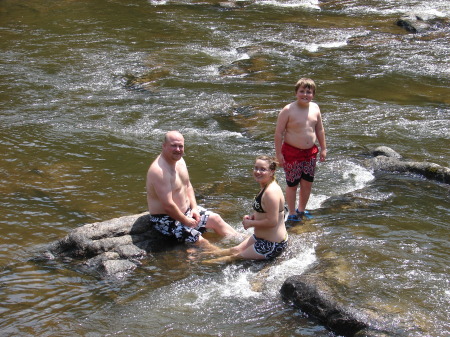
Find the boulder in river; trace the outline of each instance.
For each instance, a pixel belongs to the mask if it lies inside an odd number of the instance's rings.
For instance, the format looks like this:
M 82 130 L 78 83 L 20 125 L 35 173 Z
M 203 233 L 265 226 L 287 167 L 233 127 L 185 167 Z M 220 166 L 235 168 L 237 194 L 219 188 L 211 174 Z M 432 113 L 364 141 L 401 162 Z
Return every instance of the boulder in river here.
M 404 28 L 409 32 L 414 33 L 421 33 L 440 28 L 448 26 L 448 22 L 445 18 L 430 14 L 422 13 L 411 13 L 404 14 L 400 19 L 397 20 L 397 25 Z
M 150 225 L 149 213 L 145 212 L 140 214 L 125 216 L 105 221 L 88 224 L 75 229 L 63 238 L 52 244 L 46 254 L 48 258 L 62 257 L 83 259 L 86 267 L 95 271 L 103 277 L 110 277 L 121 278 L 136 268 L 139 264 L 139 260 L 145 257 L 150 259 L 152 252 L 160 251 L 174 245 L 179 244 L 174 240 L 163 236 Z
M 356 337 L 404 337 L 408 336 L 407 330 L 410 330 L 414 328 L 401 328 L 400 322 L 396 322 L 394 327 L 389 319 L 376 312 L 365 312 L 362 309 L 350 308 L 339 302 L 334 295 L 327 282 L 322 280 L 323 270 L 326 263 L 321 265 L 317 265 L 301 275 L 292 276 L 286 279 L 280 290 L 283 299 L 291 303 L 308 317 L 311 319 L 315 319 L 335 333 L 341 336 Z
M 374 157 L 365 161 L 366 166 L 370 167 L 376 171 L 385 170 L 383 171 L 419 174 L 429 179 L 434 180 L 448 184 L 450 183 L 450 169 L 448 168 L 434 163 L 410 161 L 402 160 L 402 156 L 392 149 L 385 146 L 380 146 L 371 152 Z

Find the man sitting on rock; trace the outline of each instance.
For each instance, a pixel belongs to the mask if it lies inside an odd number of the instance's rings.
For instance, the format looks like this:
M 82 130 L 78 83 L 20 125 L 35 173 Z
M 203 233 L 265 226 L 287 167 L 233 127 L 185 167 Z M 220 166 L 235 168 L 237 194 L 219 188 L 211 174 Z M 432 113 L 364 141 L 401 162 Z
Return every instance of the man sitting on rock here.
M 162 147 L 162 151 L 149 167 L 146 184 L 148 209 L 150 213 L 150 220 L 155 229 L 164 235 L 175 238 L 180 242 L 194 243 L 204 246 L 212 245 L 202 235 L 207 229 L 211 229 L 221 236 L 234 236 L 238 233 L 216 213 L 207 210 L 197 205 L 193 187 L 190 181 L 186 164 L 183 158 L 184 152 L 184 137 L 179 131 L 170 131 L 166 133 Z

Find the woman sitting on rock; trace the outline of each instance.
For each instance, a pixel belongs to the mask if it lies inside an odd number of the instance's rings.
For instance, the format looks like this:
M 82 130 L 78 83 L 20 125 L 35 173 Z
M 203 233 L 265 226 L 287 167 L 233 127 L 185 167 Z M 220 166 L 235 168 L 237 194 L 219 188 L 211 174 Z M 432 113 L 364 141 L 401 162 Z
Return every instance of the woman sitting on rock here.
M 242 222 L 244 229 L 254 228 L 254 234 L 250 236 L 237 246 L 227 249 L 219 249 L 208 252 L 222 257 L 206 261 L 207 263 L 224 262 L 228 262 L 241 259 L 264 260 L 268 260 L 277 257 L 286 249 L 288 241 L 288 237 L 284 221 L 284 209 L 285 199 L 281 188 L 275 178 L 275 174 L 277 166 L 276 159 L 266 156 L 258 156 L 255 161 L 253 172 L 254 179 L 258 182 L 261 188 L 253 203 L 253 214 L 244 216 Z

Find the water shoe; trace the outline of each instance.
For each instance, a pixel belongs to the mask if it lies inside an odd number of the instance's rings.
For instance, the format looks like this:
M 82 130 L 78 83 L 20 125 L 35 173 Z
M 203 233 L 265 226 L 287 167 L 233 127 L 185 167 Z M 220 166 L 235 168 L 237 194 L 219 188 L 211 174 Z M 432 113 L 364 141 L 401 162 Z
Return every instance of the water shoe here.
M 298 209 L 296 209 L 297 217 L 301 219 L 304 218 L 308 219 L 308 220 L 313 218 L 313 217 L 310 212 L 306 210 L 303 212 L 298 211 Z
M 300 220 L 296 214 L 291 214 L 293 215 L 288 215 L 287 220 L 288 221 L 297 222 L 301 221 Z

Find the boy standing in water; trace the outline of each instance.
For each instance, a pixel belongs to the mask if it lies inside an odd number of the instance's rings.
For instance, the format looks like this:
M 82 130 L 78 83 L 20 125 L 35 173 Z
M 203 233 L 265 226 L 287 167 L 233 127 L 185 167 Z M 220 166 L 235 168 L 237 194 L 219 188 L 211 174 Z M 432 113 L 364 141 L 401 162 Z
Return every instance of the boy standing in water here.
M 315 143 L 317 139 L 320 146 L 320 161 L 325 161 L 326 155 L 326 146 L 325 133 L 319 107 L 316 103 L 312 102 L 315 92 L 316 86 L 313 80 L 308 78 L 302 78 L 296 83 L 295 92 L 297 100 L 285 106 L 281 111 L 278 116 L 275 134 L 275 146 L 276 156 L 280 165 L 284 168 L 287 186 L 286 189 L 286 200 L 289 212 L 288 221 L 299 221 L 304 217 L 310 217 L 310 214 L 305 209 L 311 193 L 314 177 L 317 156 L 319 149 Z M 295 208 L 295 204 L 297 192 L 297 188 L 300 183 L 298 209 Z

